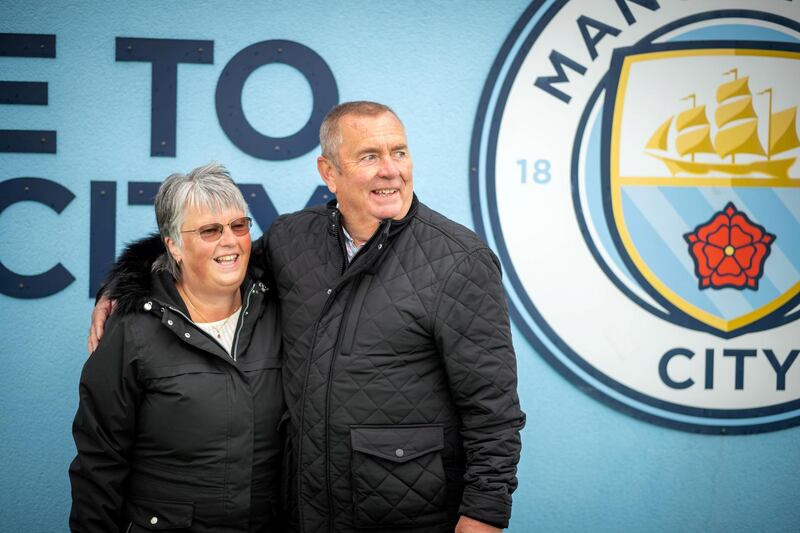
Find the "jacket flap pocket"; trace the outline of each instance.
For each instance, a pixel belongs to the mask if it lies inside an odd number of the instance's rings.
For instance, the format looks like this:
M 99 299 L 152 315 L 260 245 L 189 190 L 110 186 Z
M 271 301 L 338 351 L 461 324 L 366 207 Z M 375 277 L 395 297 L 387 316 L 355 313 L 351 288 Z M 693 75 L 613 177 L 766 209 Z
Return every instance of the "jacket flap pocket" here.
M 443 449 L 444 445 L 443 429 L 441 425 L 387 425 L 385 426 L 352 426 L 350 431 L 351 435 L 351 445 L 353 450 L 397 463 L 403 463 L 429 453 Z
M 178 376 L 180 375 L 198 373 L 222 373 L 222 371 L 206 363 L 188 363 L 186 364 L 180 364 L 155 367 L 150 367 L 146 365 L 142 369 L 142 377 L 145 379 L 154 379 Z
M 190 502 L 180 502 L 159 500 L 137 499 L 128 499 L 125 505 L 125 510 L 127 517 L 139 526 L 153 530 L 159 530 L 190 527 L 192 523 L 194 503 Z
M 251 371 L 256 371 L 264 369 L 281 369 L 281 359 L 276 357 L 270 357 L 251 361 L 238 361 L 237 363 L 240 369 L 241 370 L 246 372 Z

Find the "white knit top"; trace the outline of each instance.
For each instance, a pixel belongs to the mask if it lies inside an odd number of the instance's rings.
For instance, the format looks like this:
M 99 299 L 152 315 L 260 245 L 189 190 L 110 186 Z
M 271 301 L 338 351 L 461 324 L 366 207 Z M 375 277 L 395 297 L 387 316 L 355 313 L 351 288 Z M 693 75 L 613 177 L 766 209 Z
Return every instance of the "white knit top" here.
M 233 314 L 226 318 L 218 321 L 205 323 L 199 322 L 195 323 L 198 327 L 205 331 L 224 347 L 230 356 L 232 351 L 236 328 L 241 310 L 240 306 Z

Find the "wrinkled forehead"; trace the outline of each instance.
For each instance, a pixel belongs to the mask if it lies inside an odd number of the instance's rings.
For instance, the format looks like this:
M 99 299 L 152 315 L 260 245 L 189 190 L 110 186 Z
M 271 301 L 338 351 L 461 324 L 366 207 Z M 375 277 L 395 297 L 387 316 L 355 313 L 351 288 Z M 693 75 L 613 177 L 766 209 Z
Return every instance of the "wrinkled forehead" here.
M 370 115 L 352 114 L 342 117 L 339 124 L 339 132 L 343 144 L 355 144 L 378 142 L 396 144 L 406 144 L 406 137 L 403 123 L 392 112 L 386 112 L 376 115 Z

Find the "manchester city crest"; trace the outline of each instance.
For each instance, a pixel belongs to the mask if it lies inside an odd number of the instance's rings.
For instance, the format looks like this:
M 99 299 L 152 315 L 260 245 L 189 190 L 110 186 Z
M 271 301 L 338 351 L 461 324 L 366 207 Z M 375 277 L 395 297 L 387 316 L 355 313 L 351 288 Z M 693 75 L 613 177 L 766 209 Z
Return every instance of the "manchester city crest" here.
M 475 225 L 502 260 L 508 297 L 516 323 L 542 356 L 569 379 L 605 403 L 644 420 L 684 430 L 714 433 L 745 433 L 773 430 L 800 424 L 800 276 L 800 140 L 797 122 L 800 91 L 800 6 L 785 2 L 730 2 L 725 11 L 681 1 L 608 2 L 534 2 L 514 28 L 491 71 L 476 122 L 470 163 Z
M 800 282 L 797 270 L 786 266 L 800 264 L 800 218 L 800 165 L 796 165 L 800 149 L 796 119 L 798 99 L 792 85 L 800 80 L 800 45 L 741 41 L 669 43 L 615 50 L 607 83 L 604 106 L 605 191 L 614 240 L 632 272 L 664 306 L 670 308 L 672 319 L 728 337 L 774 326 L 787 304 L 796 303 Z

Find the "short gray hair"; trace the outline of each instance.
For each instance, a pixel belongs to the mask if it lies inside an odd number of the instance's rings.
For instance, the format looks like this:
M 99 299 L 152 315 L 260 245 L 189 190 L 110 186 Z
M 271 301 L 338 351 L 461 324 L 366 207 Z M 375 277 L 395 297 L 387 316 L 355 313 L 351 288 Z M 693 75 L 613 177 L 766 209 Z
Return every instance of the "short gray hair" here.
M 402 123 L 397 115 L 389 106 L 375 102 L 367 101 L 353 101 L 341 103 L 335 106 L 327 113 L 320 127 L 320 143 L 322 156 L 329 160 L 338 168 L 338 152 L 342 142 L 342 135 L 339 127 L 339 123 L 342 118 L 348 115 L 365 116 L 376 116 L 386 113 L 390 113 Z
M 172 239 L 178 247 L 182 247 L 181 229 L 186 209 L 192 208 L 217 212 L 228 210 L 239 210 L 246 214 L 247 205 L 239 189 L 224 166 L 214 161 L 206 165 L 196 168 L 187 174 L 175 173 L 167 177 L 161 185 L 155 199 L 155 211 L 158 228 L 163 242 L 168 237 Z M 181 280 L 181 267 L 167 250 L 153 265 L 153 271 L 166 270 L 177 280 Z

